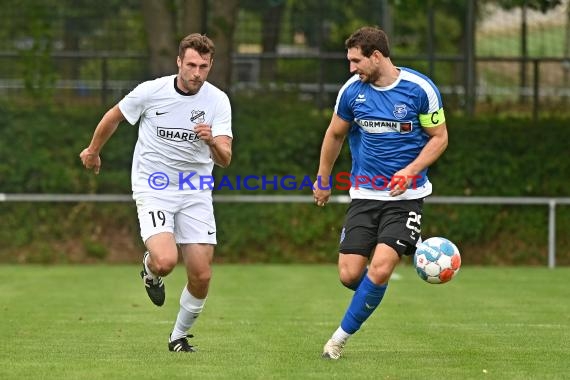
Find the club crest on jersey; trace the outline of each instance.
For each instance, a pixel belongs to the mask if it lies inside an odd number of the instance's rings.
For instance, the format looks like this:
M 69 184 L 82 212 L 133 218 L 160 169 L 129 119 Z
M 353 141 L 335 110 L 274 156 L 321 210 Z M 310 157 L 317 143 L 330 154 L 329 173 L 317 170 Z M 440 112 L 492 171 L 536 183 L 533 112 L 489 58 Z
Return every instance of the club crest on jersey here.
M 192 110 L 190 119 L 193 123 L 198 124 L 204 123 L 205 121 L 205 111 L 199 110 Z
M 394 106 L 394 110 L 393 114 L 395 118 L 399 119 L 403 119 L 407 114 L 407 109 L 405 104 L 395 104 Z

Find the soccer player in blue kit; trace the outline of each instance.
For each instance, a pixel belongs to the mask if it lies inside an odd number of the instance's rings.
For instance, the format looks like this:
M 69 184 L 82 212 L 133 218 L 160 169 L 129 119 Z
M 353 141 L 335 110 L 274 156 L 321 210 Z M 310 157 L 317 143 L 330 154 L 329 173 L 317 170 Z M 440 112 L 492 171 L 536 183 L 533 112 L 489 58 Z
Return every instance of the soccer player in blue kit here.
M 427 176 L 427 168 L 439 158 L 447 147 L 448 139 L 445 119 L 440 92 L 428 77 L 408 68 L 395 66 L 391 61 L 388 37 L 379 27 L 362 27 L 354 32 L 345 42 L 352 77 L 340 88 L 332 118 L 323 140 L 317 179 L 314 186 L 314 198 L 317 206 L 324 206 L 330 198 L 332 185 L 330 181 L 333 167 L 347 135 L 352 158 L 350 204 L 346 213 L 340 239 L 338 270 L 341 283 L 355 292 L 338 328 L 324 346 L 322 357 L 329 359 L 339 359 L 347 340 L 354 334 L 381 303 L 389 280 L 402 255 L 413 255 L 420 236 L 423 199 L 433 191 Z

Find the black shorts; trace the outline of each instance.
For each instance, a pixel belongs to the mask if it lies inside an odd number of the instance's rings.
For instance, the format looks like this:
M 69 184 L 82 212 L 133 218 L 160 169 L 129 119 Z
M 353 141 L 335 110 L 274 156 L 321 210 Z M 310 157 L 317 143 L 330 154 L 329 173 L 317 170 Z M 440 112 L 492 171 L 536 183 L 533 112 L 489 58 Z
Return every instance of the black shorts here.
M 363 199 L 352 200 L 346 213 L 345 222 L 341 234 L 339 253 L 345 253 L 358 254 L 368 257 L 372 254 L 377 244 L 384 243 L 395 249 L 398 255 L 413 255 L 421 232 L 421 219 L 423 203 L 423 199 L 392 201 L 386 201 Z

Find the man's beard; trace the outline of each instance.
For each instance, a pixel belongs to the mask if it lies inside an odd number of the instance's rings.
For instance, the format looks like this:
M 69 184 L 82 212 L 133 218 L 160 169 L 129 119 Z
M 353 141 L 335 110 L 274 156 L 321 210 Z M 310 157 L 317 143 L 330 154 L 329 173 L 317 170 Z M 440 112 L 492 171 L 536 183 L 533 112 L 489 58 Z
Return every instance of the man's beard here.
M 360 80 L 364 83 L 369 83 L 373 84 L 374 83 L 378 80 L 379 76 L 378 73 L 374 72 L 367 74 L 363 74 L 360 76 Z

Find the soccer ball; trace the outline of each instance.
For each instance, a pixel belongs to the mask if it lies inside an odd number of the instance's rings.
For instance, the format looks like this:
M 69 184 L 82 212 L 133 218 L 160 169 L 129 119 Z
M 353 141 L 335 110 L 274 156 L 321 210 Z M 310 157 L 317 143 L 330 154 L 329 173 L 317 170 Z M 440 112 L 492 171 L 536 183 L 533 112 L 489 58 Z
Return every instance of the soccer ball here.
M 420 278 L 429 283 L 436 284 L 445 283 L 449 281 L 456 275 L 460 268 L 461 264 L 461 257 L 458 249 L 454 243 L 443 237 L 432 237 L 423 241 L 417 245 L 414 257 L 414 266 Z

